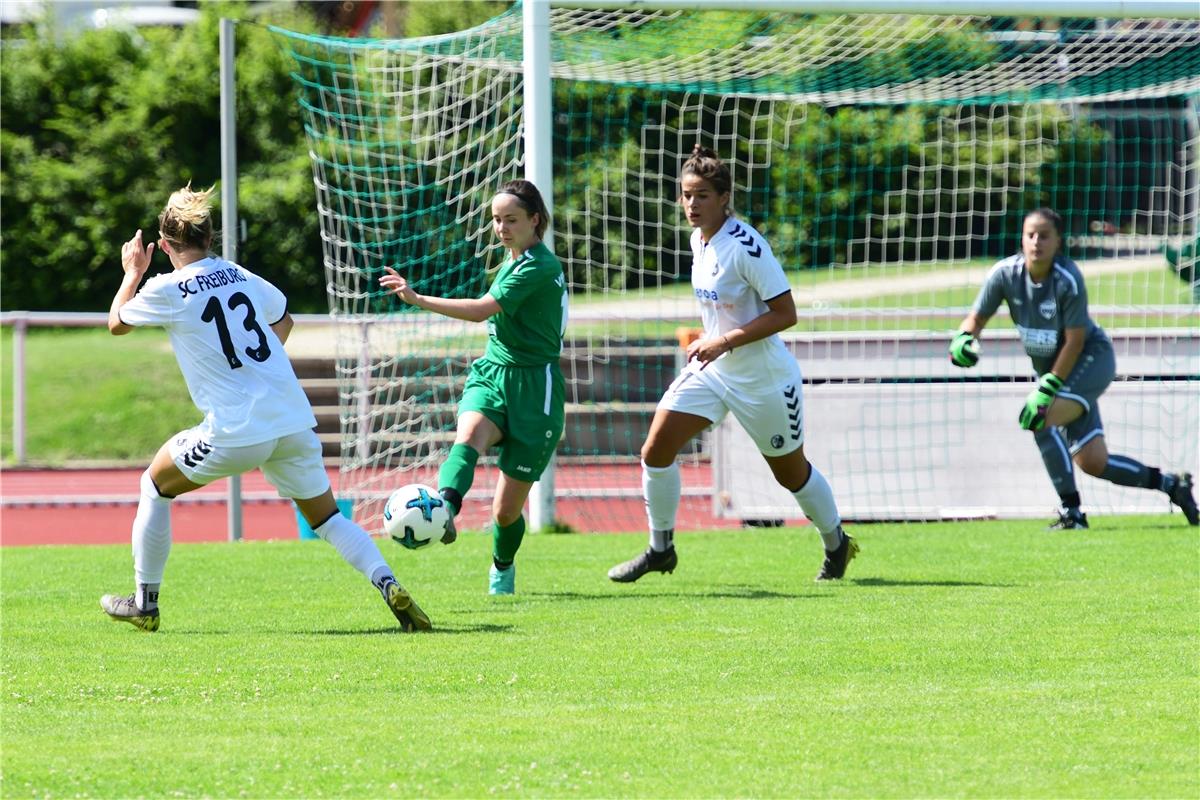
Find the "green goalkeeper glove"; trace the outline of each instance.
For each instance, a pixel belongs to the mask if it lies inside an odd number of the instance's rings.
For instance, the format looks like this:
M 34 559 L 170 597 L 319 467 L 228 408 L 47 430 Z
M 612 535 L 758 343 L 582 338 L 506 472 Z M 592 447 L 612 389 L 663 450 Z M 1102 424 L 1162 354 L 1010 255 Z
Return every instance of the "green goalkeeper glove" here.
M 971 334 L 965 331 L 959 331 L 950 344 L 949 351 L 951 363 L 958 367 L 967 368 L 976 365 L 979 359 L 980 351 L 979 341 Z
M 1048 372 L 1040 377 L 1037 386 L 1027 397 L 1019 416 L 1019 423 L 1022 429 L 1033 431 L 1040 431 L 1045 425 L 1045 419 L 1048 408 L 1064 385 L 1062 380 L 1052 373 Z

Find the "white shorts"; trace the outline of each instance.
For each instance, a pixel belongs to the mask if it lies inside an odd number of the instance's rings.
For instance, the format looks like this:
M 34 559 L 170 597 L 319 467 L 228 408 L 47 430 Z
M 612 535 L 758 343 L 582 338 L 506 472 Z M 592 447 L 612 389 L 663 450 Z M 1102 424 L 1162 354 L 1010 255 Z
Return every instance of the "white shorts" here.
M 797 364 L 793 378 L 782 385 L 762 390 L 732 388 L 722 380 L 717 372 L 693 368 L 685 369 L 672 383 L 658 404 L 658 408 L 700 416 L 718 424 L 730 411 L 749 435 L 763 455 L 772 457 L 785 455 L 794 451 L 803 444 L 803 403 L 801 393 L 801 375 Z
M 201 485 L 259 468 L 283 498 L 309 499 L 322 495 L 331 487 L 322 459 L 322 446 L 314 430 L 306 430 L 252 445 L 242 446 L 215 446 L 210 443 L 208 432 L 199 426 L 177 433 L 169 442 L 169 450 L 175 464 L 189 481 Z

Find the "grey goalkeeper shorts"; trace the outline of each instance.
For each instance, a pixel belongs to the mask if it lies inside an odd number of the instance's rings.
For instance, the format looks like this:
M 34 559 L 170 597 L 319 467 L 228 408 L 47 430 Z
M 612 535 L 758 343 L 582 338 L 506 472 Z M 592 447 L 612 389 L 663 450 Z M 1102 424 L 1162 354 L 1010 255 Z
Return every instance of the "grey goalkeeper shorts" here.
M 1111 342 L 1088 343 L 1057 396 L 1079 403 L 1084 409 L 1084 414 L 1061 428 L 1072 456 L 1096 436 L 1103 435 L 1103 426 L 1098 405 L 1099 398 L 1108 388 L 1115 376 L 1115 356 Z

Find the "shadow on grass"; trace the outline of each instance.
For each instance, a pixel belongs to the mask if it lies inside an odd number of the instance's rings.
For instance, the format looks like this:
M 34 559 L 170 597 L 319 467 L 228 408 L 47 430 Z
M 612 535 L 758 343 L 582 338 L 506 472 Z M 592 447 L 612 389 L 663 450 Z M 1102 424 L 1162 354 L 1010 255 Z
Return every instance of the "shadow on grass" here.
M 942 581 L 932 580 L 896 580 L 881 578 L 863 578 L 859 579 L 849 578 L 843 581 L 857 586 L 872 587 L 876 586 L 885 587 L 976 587 L 999 588 L 1012 588 L 1014 584 L 987 583 L 981 582 L 946 580 Z
M 507 624 L 491 624 L 487 623 L 471 624 L 439 624 L 435 619 L 433 631 L 423 631 L 410 634 L 405 633 L 395 626 L 379 628 L 341 630 L 332 629 L 298 632 L 324 636 L 352 636 L 378 634 L 413 635 L 491 633 L 504 633 L 512 630 L 514 626 Z
M 663 599 L 727 599 L 750 600 L 773 599 L 812 599 L 822 597 L 820 594 L 786 593 L 771 591 L 753 587 L 722 587 L 715 590 L 683 590 L 672 592 L 645 592 L 633 590 L 626 592 L 617 590 L 607 593 L 569 592 L 527 592 L 526 597 L 564 600 L 646 599 L 650 598 Z

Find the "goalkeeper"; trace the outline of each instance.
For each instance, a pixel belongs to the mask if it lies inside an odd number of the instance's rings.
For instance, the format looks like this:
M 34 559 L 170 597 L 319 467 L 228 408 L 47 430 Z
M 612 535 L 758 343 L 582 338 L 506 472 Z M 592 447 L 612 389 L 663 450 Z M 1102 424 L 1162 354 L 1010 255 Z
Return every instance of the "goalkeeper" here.
M 1039 379 L 1018 412 L 1018 424 L 1032 433 L 1063 507 L 1051 529 L 1084 529 L 1088 526 L 1075 481 L 1074 468 L 1116 484 L 1162 491 L 1183 511 L 1190 525 L 1200 524 L 1190 474 L 1165 474 L 1130 457 L 1108 453 L 1097 401 L 1115 377 L 1115 356 L 1110 338 L 1089 316 L 1084 278 L 1077 264 L 1060 254 L 1062 221 L 1052 209 L 1040 208 L 1028 213 L 1023 222 L 1021 252 L 998 262 L 989 273 L 975 303 L 950 345 L 950 360 L 958 367 L 972 367 L 979 359 L 978 337 L 1003 300 Z

